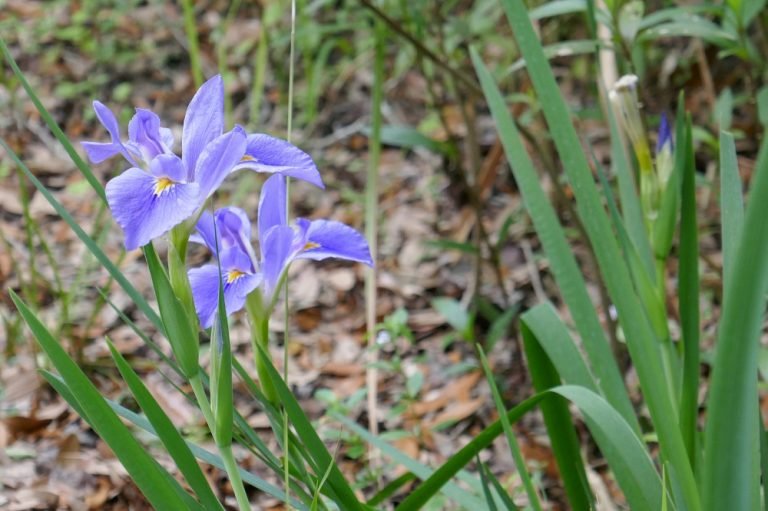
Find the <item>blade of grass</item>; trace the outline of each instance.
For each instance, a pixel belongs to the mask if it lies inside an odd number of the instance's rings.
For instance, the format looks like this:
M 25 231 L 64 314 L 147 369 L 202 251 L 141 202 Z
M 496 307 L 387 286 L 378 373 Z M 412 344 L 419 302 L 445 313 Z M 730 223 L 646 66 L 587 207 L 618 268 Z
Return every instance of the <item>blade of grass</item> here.
M 421 480 L 427 480 L 435 473 L 433 469 L 410 457 L 380 437 L 371 435 L 369 431 L 347 417 L 337 413 L 331 413 L 332 418 L 338 421 L 354 433 L 358 435 L 365 441 L 374 445 L 386 456 L 395 462 L 403 466 Z M 483 509 L 483 500 L 477 496 L 481 491 L 481 483 L 471 475 L 459 470 L 450 476 L 456 475 L 461 481 L 470 487 L 471 492 L 449 481 L 450 477 L 445 482 L 444 486 L 436 487 L 434 492 L 430 497 L 439 492 L 467 509 Z M 473 454 L 467 462 L 474 458 Z
M 640 429 L 619 370 L 586 288 L 586 284 L 554 210 L 542 188 L 530 157 L 525 149 L 519 133 L 497 86 L 476 52 L 472 48 L 471 53 L 473 62 L 494 119 L 511 168 L 539 237 L 549 260 L 551 268 L 564 300 L 570 310 L 602 392 L 638 433 Z
M 486 473 L 486 477 L 490 480 L 494 487 L 494 488 L 504 504 L 507 511 L 518 511 L 519 508 L 515 504 L 511 497 L 498 480 L 493 474 L 490 470 L 487 464 L 483 463 L 482 462 L 481 467 Z
M 409 471 L 393 480 L 375 494 L 371 499 L 367 501 L 367 505 L 372 506 L 376 506 L 384 503 L 389 498 L 395 494 L 398 490 L 408 483 L 414 480 L 417 476 L 412 472 Z
M 330 473 L 328 477 L 328 485 L 337 498 L 337 502 L 346 510 L 364 510 L 365 506 L 360 503 L 325 446 L 303 411 L 301 407 L 273 365 L 270 356 L 260 344 L 256 343 L 256 347 L 260 351 L 259 355 L 264 362 L 264 366 L 292 424 L 311 455 L 316 474 L 322 474 L 330 468 Z
M 480 461 L 479 456 L 476 456 L 476 463 L 478 467 L 478 471 L 481 479 L 483 495 L 485 500 L 486 508 L 489 511 L 498 511 L 491 490 L 491 486 L 487 472 L 487 467 Z
M 44 106 L 38 97 L 13 58 L 3 38 L 0 36 L 0 49 L 12 70 L 48 127 L 56 138 L 62 145 L 66 152 L 83 175 L 102 200 L 106 203 L 106 197 L 104 189 L 99 180 L 93 173 L 89 166 L 79 155 L 72 144 L 56 122 Z M 6 148 L 10 154 L 10 149 Z
M 87 420 L 87 416 L 63 380 L 58 376 L 45 371 L 40 371 L 56 392 L 65 398 L 81 417 Z M 107 402 L 114 412 L 137 427 L 156 437 L 157 433 L 147 419 L 108 399 Z M 284 501 L 286 496 L 280 489 L 240 468 L 240 473 L 244 481 L 253 487 L 271 496 Z M 220 457 L 191 442 L 184 440 L 188 447 L 197 459 L 222 470 L 226 469 Z M 306 506 L 294 500 L 292 504 L 298 511 L 309 511 Z
M 507 416 L 507 411 L 503 403 L 501 395 L 497 387 L 486 356 L 481 346 L 476 343 L 476 348 L 484 371 L 487 382 L 491 389 L 495 405 L 500 418 L 505 435 L 517 470 L 529 499 L 529 503 L 535 511 L 541 511 L 542 509 L 538 494 L 534 486 L 527 468 L 518 443 L 516 438 L 511 428 L 511 425 Z
M 166 479 L 161 468 L 136 440 L 111 409 L 95 387 L 23 301 L 10 289 L 9 294 L 22 317 L 70 389 L 89 422 L 97 433 L 110 447 L 147 499 L 158 509 L 190 509 L 187 504 Z
M 765 295 L 768 284 L 768 265 L 764 264 L 768 257 L 768 215 L 768 166 L 756 169 L 750 191 L 750 198 L 734 251 L 730 251 L 731 261 L 725 261 L 724 269 L 725 285 L 723 306 L 711 380 L 705 436 L 705 455 L 703 487 L 704 502 L 707 510 L 726 509 L 748 509 L 753 503 L 753 456 L 755 445 L 757 421 L 755 417 L 757 398 L 757 353 L 762 321 L 765 310 Z M 730 225 L 731 234 L 723 234 L 733 241 L 734 225 Z M 737 175 L 736 169 L 730 169 L 729 175 Z
M 107 340 L 110 351 L 117 367 L 137 402 L 146 415 L 157 435 L 192 489 L 196 494 L 205 508 L 211 510 L 224 509 L 216 497 L 189 448 L 175 426 L 125 359 L 115 348 L 111 341 Z
M 184 28 L 187 39 L 189 57 L 190 61 L 191 72 L 196 88 L 199 88 L 203 82 L 203 74 L 200 59 L 200 53 L 198 41 L 198 36 L 194 10 L 194 3 L 190 0 L 182 0 L 182 4 L 184 23 Z
M 677 404 L 670 399 L 664 381 L 664 374 L 656 339 L 636 297 L 627 291 L 632 285 L 628 269 L 622 261 L 618 244 L 603 206 L 603 202 L 595 184 L 590 167 L 570 117 L 570 113 L 560 92 L 552 70 L 544 57 L 541 45 L 528 17 L 526 8 L 522 0 L 501 0 L 521 54 L 528 63 L 528 73 L 535 89 L 552 137 L 575 193 L 577 210 L 589 237 L 609 294 L 615 305 L 652 419 L 657 432 L 663 458 L 671 463 L 675 477 L 679 480 L 690 511 L 698 511 L 701 505 L 695 478 L 690 465 L 679 427 Z

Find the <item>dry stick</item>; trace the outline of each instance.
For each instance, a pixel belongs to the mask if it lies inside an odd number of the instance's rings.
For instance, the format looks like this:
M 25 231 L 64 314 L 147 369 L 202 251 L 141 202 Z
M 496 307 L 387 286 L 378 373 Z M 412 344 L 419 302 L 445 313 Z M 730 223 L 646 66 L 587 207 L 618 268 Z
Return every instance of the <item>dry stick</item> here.
M 365 215 L 366 235 L 374 265 L 366 271 L 365 286 L 366 318 L 368 343 L 368 360 L 366 371 L 367 400 L 369 428 L 372 435 L 378 436 L 378 415 L 377 411 L 378 391 L 378 373 L 376 365 L 378 355 L 376 342 L 377 280 L 377 269 L 376 265 L 377 253 L 378 221 L 379 165 L 380 161 L 384 70 L 384 50 L 385 28 L 380 20 L 375 20 L 374 78 L 371 108 L 371 135 L 369 141 L 369 161 L 366 186 Z M 377 469 L 380 464 L 380 451 L 369 443 L 369 455 L 371 466 Z
M 290 144 L 292 137 L 292 128 L 294 85 L 295 51 L 296 5 L 296 0 L 291 0 L 290 7 L 290 31 L 289 64 L 288 105 L 286 133 L 287 140 Z M 287 411 L 283 408 L 283 442 L 285 453 L 284 458 L 284 480 L 286 499 L 286 510 L 290 511 L 292 507 L 290 500 L 289 439 L 289 423 Z M 288 385 L 289 343 L 289 309 L 288 282 L 286 278 L 284 290 L 284 346 L 283 375 L 286 385 Z M 285 176 L 286 186 L 286 209 L 285 216 L 287 222 L 290 212 L 290 178 Z
M 453 68 L 443 59 L 421 43 L 417 38 L 401 27 L 399 23 L 388 16 L 368 0 L 358 0 L 361 4 L 370 10 L 379 18 L 391 29 L 402 37 L 409 41 L 419 53 L 426 57 L 450 75 L 457 81 L 462 83 L 466 88 L 472 92 L 475 97 L 483 97 L 482 91 L 479 86 L 468 78 L 466 74 L 459 71 Z

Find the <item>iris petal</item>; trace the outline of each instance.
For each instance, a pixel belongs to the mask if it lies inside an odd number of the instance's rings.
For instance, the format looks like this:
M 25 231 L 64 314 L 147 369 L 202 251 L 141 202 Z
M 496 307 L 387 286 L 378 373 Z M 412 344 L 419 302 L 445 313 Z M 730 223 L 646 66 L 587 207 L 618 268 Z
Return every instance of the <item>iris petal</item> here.
M 193 214 L 199 205 L 199 186 L 194 183 L 173 183 L 163 189 L 161 193 L 156 193 L 159 178 L 137 168 L 131 168 L 107 182 L 106 189 L 107 200 L 114 217 L 125 233 L 125 246 L 129 251 L 144 245 L 153 239 L 163 234 Z
M 92 163 L 97 164 L 117 154 L 122 154 L 133 165 L 138 165 L 132 157 L 120 139 L 120 133 L 118 121 L 109 108 L 99 101 L 93 101 L 93 108 L 100 122 L 109 133 L 112 141 L 108 143 L 88 142 L 83 142 L 82 144 Z
M 290 227 L 282 225 L 277 225 L 270 230 L 261 241 L 262 259 L 262 270 L 264 278 L 263 293 L 265 297 L 269 297 L 275 291 L 282 273 L 295 256 L 294 243 L 295 231 Z
M 336 258 L 364 263 L 369 266 L 373 265 L 368 244 L 364 237 L 354 229 L 340 222 L 325 220 L 318 220 L 310 221 L 306 219 L 297 219 L 297 224 L 304 235 L 302 238 L 303 248 L 296 258 L 319 260 L 330 258 Z
M 258 210 L 258 227 L 259 239 L 263 242 L 266 238 L 267 233 L 276 225 L 287 225 L 286 216 L 286 190 L 285 177 L 278 175 L 273 175 L 268 178 L 262 186 Z
M 219 281 L 219 267 L 215 264 L 211 264 L 198 268 L 194 268 L 188 271 L 194 302 L 202 328 L 209 328 L 212 324 L 217 313 Z M 261 282 L 261 275 L 243 272 L 239 277 L 231 282 L 227 282 L 227 271 L 225 271 L 224 280 L 224 298 L 227 315 L 231 315 L 244 307 L 247 295 L 255 289 Z M 228 271 L 240 271 L 233 268 Z
M 199 158 L 208 144 L 223 133 L 224 123 L 224 92 L 223 81 L 220 75 L 216 75 L 203 84 L 193 97 L 186 112 L 183 126 L 182 145 L 182 155 L 185 167 L 191 171 L 195 169 Z
M 156 156 L 171 151 L 165 145 L 162 139 L 160 129 L 160 118 L 154 113 L 145 109 L 137 108 L 135 114 L 130 121 L 128 126 L 129 140 L 134 145 L 141 155 L 144 161 L 149 162 Z
M 206 198 L 215 191 L 234 166 L 244 155 L 246 138 L 244 130 L 238 126 L 231 131 L 217 138 L 208 144 L 200 155 L 194 170 L 194 181 L 199 183 L 202 197 Z
M 297 147 L 284 140 L 264 134 L 250 134 L 247 139 L 247 147 L 242 161 L 236 165 L 233 171 L 241 169 L 248 169 L 258 172 L 278 174 L 306 181 L 320 188 L 325 188 L 316 165 L 308 154 Z

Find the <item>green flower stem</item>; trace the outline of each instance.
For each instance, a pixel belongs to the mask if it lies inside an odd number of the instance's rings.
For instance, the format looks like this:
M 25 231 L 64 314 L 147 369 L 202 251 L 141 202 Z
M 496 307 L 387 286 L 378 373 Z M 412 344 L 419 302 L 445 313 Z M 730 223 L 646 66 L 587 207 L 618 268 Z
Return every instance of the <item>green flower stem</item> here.
M 269 315 L 263 306 L 260 293 L 254 292 L 249 295 L 246 301 L 246 307 L 251 324 L 251 329 L 252 333 L 251 338 L 257 372 L 262 389 L 265 396 L 270 402 L 276 405 L 279 403 L 278 395 L 267 369 L 266 361 L 264 360 L 258 347 L 261 346 L 264 354 L 269 354 Z
M 251 507 L 249 499 L 247 495 L 239 472 L 239 468 L 235 460 L 231 444 L 224 446 L 219 446 L 220 454 L 230 480 L 240 511 L 251 511 Z
M 196 376 L 189 379 L 189 381 L 199 406 L 204 416 L 206 423 L 211 430 L 214 426 L 215 422 L 213 417 L 209 400 L 204 388 L 200 376 Z
M 226 471 L 241 511 L 251 511 L 250 503 L 244 488 L 243 482 L 239 473 L 239 469 L 234 459 L 231 443 L 223 445 L 217 443 L 217 447 L 225 466 Z M 209 429 L 213 433 L 216 424 L 208 397 L 206 393 L 200 377 L 196 376 L 189 379 L 189 382 L 192 388 L 200 409 L 203 414 Z

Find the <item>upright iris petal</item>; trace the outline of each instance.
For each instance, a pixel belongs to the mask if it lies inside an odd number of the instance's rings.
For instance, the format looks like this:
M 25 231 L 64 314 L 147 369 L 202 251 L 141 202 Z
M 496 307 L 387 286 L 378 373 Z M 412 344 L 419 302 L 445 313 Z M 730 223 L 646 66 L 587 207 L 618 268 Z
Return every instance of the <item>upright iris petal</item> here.
M 131 168 L 108 182 L 106 188 L 107 201 L 115 219 L 124 231 L 126 249 L 133 250 L 150 242 L 193 214 L 200 204 L 198 184 L 187 182 L 186 173 L 180 159 L 174 155 L 161 155 L 152 160 L 149 173 L 136 167 Z
M 97 164 L 102 162 L 118 154 L 122 154 L 132 165 L 137 166 L 138 164 L 131 156 L 121 140 L 120 135 L 119 125 L 115 116 L 105 105 L 98 101 L 93 101 L 93 107 L 98 119 L 107 130 L 111 137 L 111 141 L 107 143 L 93 142 L 82 142 L 83 147 L 92 163 Z
M 221 75 L 216 75 L 204 83 L 193 97 L 186 112 L 183 125 L 182 146 L 182 157 L 186 168 L 193 172 L 196 167 L 197 161 L 208 144 L 218 137 L 222 135 L 224 126 L 224 90 L 223 81 Z
M 231 315 L 244 307 L 247 295 L 258 287 L 262 280 L 262 276 L 252 270 L 249 256 L 235 246 L 221 253 L 219 261 L 221 269 L 220 273 L 218 264 L 210 264 L 189 270 L 189 278 L 196 310 L 201 324 L 203 328 L 208 328 L 212 325 L 217 312 L 219 285 L 220 279 L 223 284 L 224 300 L 227 315 Z
M 358 232 L 346 225 L 337 221 L 297 219 L 293 228 L 287 225 L 285 214 L 285 181 L 282 176 L 272 175 L 265 183 L 261 191 L 259 207 L 259 234 L 262 258 L 261 263 L 264 276 L 263 293 L 267 296 L 275 290 L 283 273 L 293 260 L 300 258 L 318 260 L 336 258 L 364 263 L 369 266 L 373 264 L 367 242 Z
M 214 255 L 233 247 L 237 247 L 251 258 L 253 268 L 255 271 L 256 261 L 250 239 L 251 231 L 250 222 L 246 214 L 242 209 L 234 207 L 226 207 L 217 210 L 213 215 L 207 211 L 203 212 L 196 225 L 196 233 L 189 238 L 191 242 L 205 244 Z M 216 238 L 219 242 L 218 248 L 216 244 Z
M 159 117 L 154 113 L 148 110 L 137 108 L 136 113 L 128 124 L 129 141 L 126 145 L 128 148 L 140 161 L 149 162 L 155 157 L 161 154 L 172 154 L 173 136 L 170 129 L 161 127 Z

